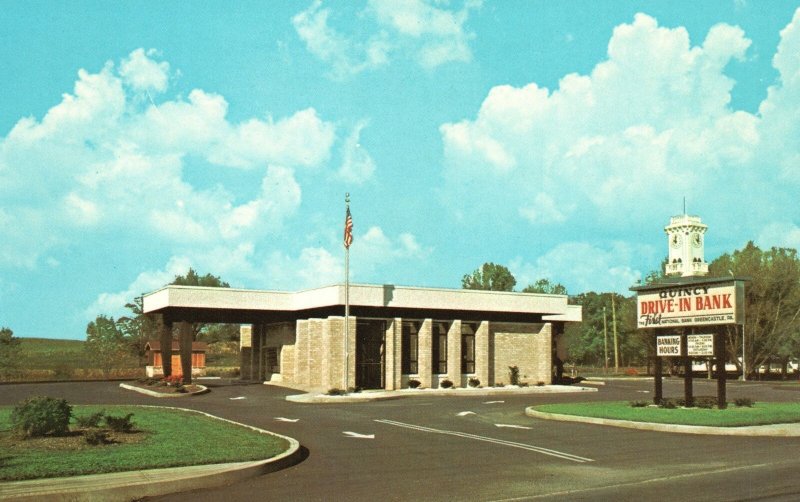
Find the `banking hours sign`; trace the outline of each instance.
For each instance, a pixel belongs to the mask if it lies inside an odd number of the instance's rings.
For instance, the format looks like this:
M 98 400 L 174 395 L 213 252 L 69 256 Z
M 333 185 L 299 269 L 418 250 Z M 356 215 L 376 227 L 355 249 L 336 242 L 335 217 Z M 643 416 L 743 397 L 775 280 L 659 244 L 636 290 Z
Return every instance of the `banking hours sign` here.
M 682 279 L 631 288 L 637 292 L 637 328 L 674 328 L 711 325 L 742 324 L 744 317 L 744 281 L 736 278 L 680 278 Z

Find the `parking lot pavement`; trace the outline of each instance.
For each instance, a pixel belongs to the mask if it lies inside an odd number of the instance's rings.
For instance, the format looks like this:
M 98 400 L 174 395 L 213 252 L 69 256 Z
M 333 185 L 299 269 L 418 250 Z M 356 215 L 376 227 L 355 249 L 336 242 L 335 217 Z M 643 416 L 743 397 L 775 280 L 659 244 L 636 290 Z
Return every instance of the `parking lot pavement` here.
M 170 495 L 160 500 L 376 500 L 495 500 L 557 497 L 584 500 L 630 499 L 647 500 L 650 493 L 666 493 L 673 486 L 681 488 L 678 493 L 699 494 L 694 500 L 738 500 L 757 489 L 776 497 L 797 493 L 783 476 L 800 468 L 796 453 L 800 439 L 700 437 L 619 429 L 595 425 L 540 421 L 524 416 L 525 406 L 573 400 L 629 400 L 646 398 L 653 382 L 609 382 L 597 392 L 587 394 L 486 397 L 420 397 L 369 403 L 312 405 L 289 403 L 283 398 L 296 391 L 260 385 L 220 385 L 207 394 L 179 400 L 182 405 L 294 437 L 308 450 L 306 461 L 283 471 L 245 481 L 220 489 Z M 33 390 L 56 393 L 75 402 L 163 404 L 164 400 L 124 392 L 114 383 L 86 384 L 0 387 L 0 402 L 6 404 Z M 730 384 L 729 396 L 745 395 L 757 400 L 798 400 L 800 394 L 773 384 Z M 682 379 L 666 379 L 665 394 L 678 396 L 682 391 Z M 711 394 L 716 383 L 695 381 L 695 395 Z M 720 485 L 711 491 L 706 484 L 712 480 Z

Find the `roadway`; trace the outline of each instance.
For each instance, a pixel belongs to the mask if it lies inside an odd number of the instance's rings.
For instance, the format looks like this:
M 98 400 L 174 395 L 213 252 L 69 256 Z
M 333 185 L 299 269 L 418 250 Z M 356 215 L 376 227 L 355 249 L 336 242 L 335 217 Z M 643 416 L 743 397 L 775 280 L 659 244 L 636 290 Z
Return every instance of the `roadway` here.
M 651 399 L 652 381 L 611 381 L 596 393 L 553 395 L 443 397 L 429 396 L 351 404 L 297 404 L 283 400 L 292 390 L 260 385 L 218 385 L 208 394 L 180 399 L 151 398 L 120 389 L 115 382 L 0 385 L 0 404 L 11 404 L 31 395 L 63 397 L 75 404 L 158 404 L 196 409 L 296 438 L 306 450 L 307 458 L 294 467 L 218 489 L 170 495 L 159 500 L 213 501 L 262 500 L 554 500 L 568 497 L 572 500 L 652 500 L 677 497 L 695 500 L 797 500 L 800 496 L 796 473 L 800 471 L 799 438 L 750 438 L 703 436 L 650 432 L 595 425 L 536 420 L 524 415 L 524 407 L 536 404 L 567 401 Z M 800 401 L 800 384 L 729 382 L 728 399 L 747 396 L 759 401 Z M 684 387 L 681 379 L 665 379 L 665 396 L 680 396 Z M 695 379 L 695 396 L 715 394 L 715 382 Z

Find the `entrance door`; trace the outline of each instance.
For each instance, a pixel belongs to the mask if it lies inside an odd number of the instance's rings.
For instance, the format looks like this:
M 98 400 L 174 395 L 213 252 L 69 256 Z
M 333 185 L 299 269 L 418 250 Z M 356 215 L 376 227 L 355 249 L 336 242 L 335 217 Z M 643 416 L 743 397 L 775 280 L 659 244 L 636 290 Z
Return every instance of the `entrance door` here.
M 356 385 L 364 389 L 384 389 L 384 351 L 385 321 L 359 321 L 356 327 Z

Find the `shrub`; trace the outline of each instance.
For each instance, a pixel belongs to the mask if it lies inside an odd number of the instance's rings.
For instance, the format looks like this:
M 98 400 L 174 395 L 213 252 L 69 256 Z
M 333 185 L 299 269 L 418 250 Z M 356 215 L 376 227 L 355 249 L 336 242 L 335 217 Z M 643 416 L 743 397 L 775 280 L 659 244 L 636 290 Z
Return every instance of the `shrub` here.
M 509 366 L 509 376 L 510 384 L 513 385 L 519 385 L 519 368 L 516 366 Z
M 348 387 L 347 392 L 348 393 L 360 393 L 363 389 L 363 388 L 359 386 L 356 386 L 352 387 Z
M 408 381 L 408 386 L 413 389 L 418 388 L 421 384 L 422 383 L 418 380 L 412 379 Z
M 468 385 L 473 388 L 481 386 L 480 385 L 480 381 L 479 379 L 474 377 L 470 377 L 468 380 Z
M 105 415 L 105 421 L 106 425 L 114 432 L 120 432 L 127 433 L 132 432 L 133 428 L 135 425 L 131 418 L 134 414 L 130 413 L 125 416 L 119 416 Z
M 638 370 L 635 368 L 629 367 L 624 371 L 625 375 L 630 376 L 638 376 L 639 374 Z
M 327 391 L 327 395 L 333 396 L 337 396 L 346 395 L 347 393 L 346 391 L 338 388 L 332 388 Z
M 710 409 L 718 406 L 718 400 L 716 396 L 703 396 L 695 398 L 694 402 L 695 406 L 699 408 Z
M 440 382 L 439 386 L 446 389 L 451 388 L 454 386 L 454 385 L 452 381 L 445 379 Z
M 752 407 L 755 403 L 752 399 L 747 397 L 742 397 L 744 398 L 736 398 L 734 401 L 735 406 L 738 407 Z
M 99 427 L 101 421 L 105 414 L 103 409 L 101 411 L 93 413 L 87 416 L 76 416 L 75 420 L 78 427 L 86 429 L 91 428 L 95 428 Z
M 166 384 L 166 385 L 173 386 L 180 386 L 184 383 L 183 382 L 182 376 L 174 375 L 169 375 L 171 376 L 164 377 L 163 380 Z
M 634 408 L 643 407 L 647 407 L 649 403 L 647 401 L 639 400 L 634 400 L 636 401 L 632 401 L 629 403 L 631 407 L 636 407 Z
M 43 436 L 47 434 L 60 435 L 66 434 L 69 430 L 69 423 L 73 408 L 65 400 L 39 396 L 28 399 L 17 404 L 11 414 L 12 427 L 17 433 L 27 437 L 34 437 Z
M 660 407 L 667 409 L 675 409 L 676 407 L 676 403 L 674 400 L 670 399 L 662 399 L 659 404 Z
M 86 443 L 93 445 L 97 445 L 104 444 L 108 442 L 107 431 L 99 429 L 92 429 L 85 431 L 83 436 Z
M 536 386 L 541 387 L 546 385 L 544 381 L 538 381 L 536 384 Z
M 502 382 L 496 382 L 494 386 L 497 387 L 503 387 L 506 385 Z

